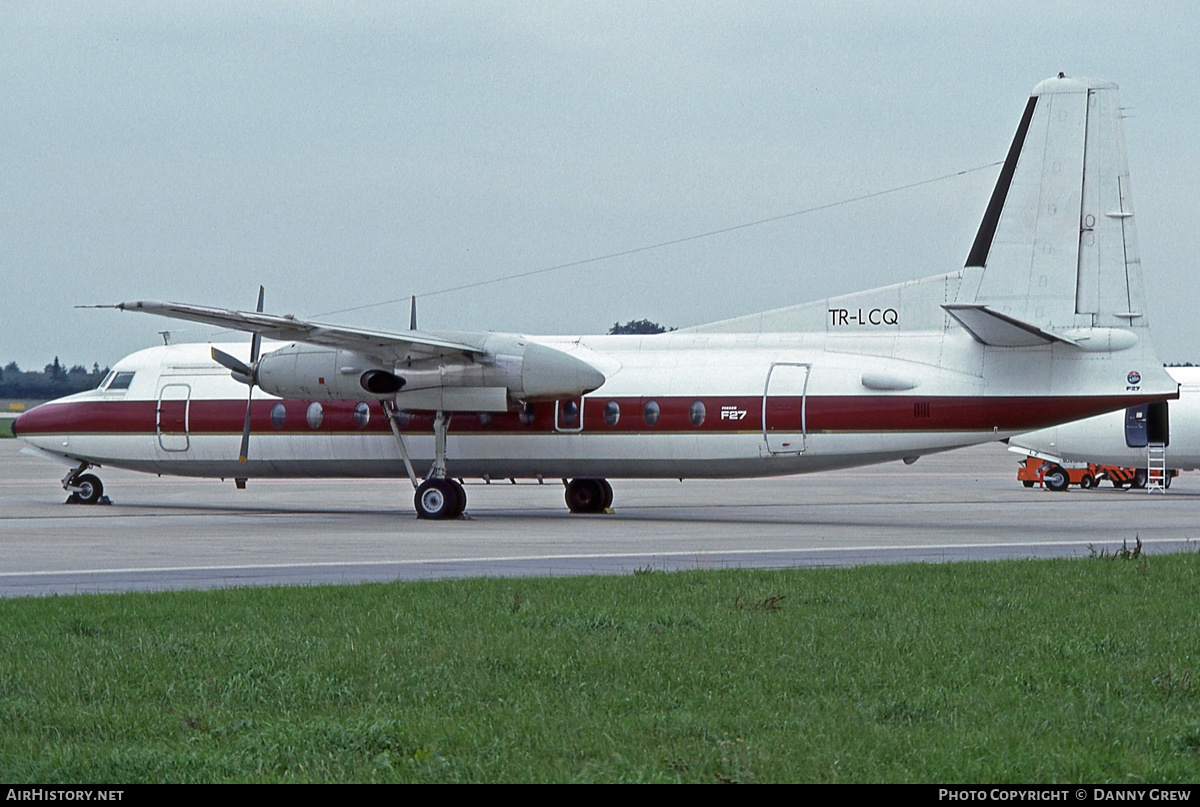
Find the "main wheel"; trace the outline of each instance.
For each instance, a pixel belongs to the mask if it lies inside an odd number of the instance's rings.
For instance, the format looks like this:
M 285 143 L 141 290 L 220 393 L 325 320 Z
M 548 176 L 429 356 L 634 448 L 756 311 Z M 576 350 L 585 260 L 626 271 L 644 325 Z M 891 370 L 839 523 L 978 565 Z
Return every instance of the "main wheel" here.
M 573 513 L 600 513 L 606 508 L 606 500 L 611 503 L 611 488 L 606 488 L 607 483 L 604 479 L 573 479 L 566 485 L 565 498 L 569 511 Z
M 435 478 L 424 481 L 417 489 L 414 498 L 414 504 L 418 518 L 443 520 L 455 518 L 462 513 L 466 502 L 465 492 L 457 482 L 442 478 Z
M 103 494 L 103 485 L 100 479 L 92 474 L 84 474 L 76 478 L 74 485 L 77 489 L 73 494 L 77 503 L 92 505 L 98 503 Z
M 1065 469 L 1058 465 L 1051 465 L 1049 469 L 1043 474 L 1043 480 L 1045 487 L 1052 491 L 1059 492 L 1066 491 L 1070 484 L 1069 475 Z
M 450 480 L 452 486 L 457 497 L 457 504 L 451 518 L 457 518 L 461 516 L 465 510 L 467 502 L 467 497 L 466 492 L 462 485 L 457 480 Z
M 601 511 L 611 508 L 613 503 L 614 495 L 611 484 L 606 479 L 599 479 L 604 495 L 604 499 Z

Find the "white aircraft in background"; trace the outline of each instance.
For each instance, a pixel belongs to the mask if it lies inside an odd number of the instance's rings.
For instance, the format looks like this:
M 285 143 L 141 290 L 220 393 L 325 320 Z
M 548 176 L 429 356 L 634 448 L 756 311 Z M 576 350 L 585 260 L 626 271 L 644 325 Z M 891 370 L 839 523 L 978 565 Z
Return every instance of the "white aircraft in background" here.
M 1009 450 L 1033 457 L 1050 462 L 1044 476 L 1048 488 L 1065 491 L 1068 479 L 1061 463 L 1081 462 L 1139 468 L 1135 486 L 1143 486 L 1150 472 L 1150 452 L 1154 446 L 1161 446 L 1163 470 L 1194 470 L 1200 467 L 1200 367 L 1169 367 L 1165 370 L 1181 385 L 1178 401 L 1145 404 L 1074 422 L 1018 435 L 1009 440 Z M 1169 484 L 1169 474 L 1163 482 Z
M 230 478 L 291 477 L 402 477 L 412 480 L 418 517 L 454 518 L 467 504 L 461 479 L 563 479 L 571 512 L 597 512 L 612 504 L 610 478 L 767 477 L 879 463 L 1000 439 L 1043 427 L 1178 396 L 1177 386 L 1150 347 L 1116 84 L 1060 76 L 1038 84 L 1027 104 L 964 269 L 921 280 L 653 336 L 533 336 L 479 332 L 375 332 L 260 313 L 237 311 L 145 300 L 112 306 L 251 332 L 252 345 L 178 345 L 147 349 L 121 360 L 98 389 L 42 405 L 18 417 L 14 431 L 40 454 L 72 464 L 63 484 L 79 502 L 97 501 L 103 485 L 88 468 L 110 466 L 161 474 Z M 263 350 L 262 338 L 283 342 Z

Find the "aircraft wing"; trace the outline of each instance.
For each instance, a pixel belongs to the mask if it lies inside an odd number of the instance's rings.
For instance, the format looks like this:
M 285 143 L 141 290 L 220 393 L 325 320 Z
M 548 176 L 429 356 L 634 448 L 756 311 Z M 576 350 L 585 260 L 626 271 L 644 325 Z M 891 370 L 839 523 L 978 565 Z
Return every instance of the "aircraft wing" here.
M 402 357 L 415 349 L 424 356 L 458 353 L 465 355 L 481 355 L 487 352 L 482 346 L 449 340 L 416 330 L 393 333 L 306 321 L 291 315 L 276 315 L 160 301 L 132 301 L 104 307 L 147 313 L 257 334 L 272 340 L 301 342 L 380 355 Z

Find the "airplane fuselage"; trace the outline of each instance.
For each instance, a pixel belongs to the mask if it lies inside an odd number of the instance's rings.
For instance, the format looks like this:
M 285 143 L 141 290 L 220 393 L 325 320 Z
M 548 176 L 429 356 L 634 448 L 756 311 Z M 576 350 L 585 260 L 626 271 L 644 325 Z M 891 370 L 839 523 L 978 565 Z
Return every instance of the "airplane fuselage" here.
M 447 432 L 447 459 L 454 477 L 503 479 L 511 477 L 722 478 L 785 475 L 889 461 L 1002 438 L 1052 423 L 1149 400 L 1134 388 L 1122 395 L 1090 394 L 1082 375 L 1087 361 L 1070 348 L 1044 347 L 1054 371 L 1030 375 L 1029 351 L 986 348 L 954 328 L 926 335 L 812 334 L 665 334 L 653 336 L 541 337 L 539 341 L 587 361 L 605 374 L 605 384 L 583 398 L 533 403 L 505 412 L 454 412 Z M 134 353 L 114 366 L 114 376 L 130 372 L 125 389 L 96 389 L 43 405 L 20 417 L 18 435 L 38 449 L 66 460 L 163 474 L 231 478 L 280 477 L 405 477 L 400 449 L 379 401 L 280 399 L 255 388 L 251 419 L 253 450 L 248 462 L 237 461 L 248 390 L 209 358 L 209 344 L 163 346 Z M 432 412 L 400 412 L 396 420 L 419 474 L 434 457 Z M 1028 394 L 988 395 L 989 388 L 1020 389 Z M 246 353 L 246 344 L 220 346 L 231 353 Z

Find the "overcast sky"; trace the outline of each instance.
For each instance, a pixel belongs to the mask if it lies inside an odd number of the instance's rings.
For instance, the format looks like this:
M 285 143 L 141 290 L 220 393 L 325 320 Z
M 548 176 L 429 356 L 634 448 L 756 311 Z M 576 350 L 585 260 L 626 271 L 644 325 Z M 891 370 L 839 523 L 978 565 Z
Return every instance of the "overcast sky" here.
M 681 327 L 961 268 L 998 170 L 994 168 L 765 225 L 519 280 L 439 295 L 446 288 L 622 251 L 771 217 L 1002 161 L 1031 88 L 1056 72 L 1108 78 L 1121 84 L 1138 233 L 1159 354 L 1167 361 L 1200 361 L 1195 248 L 1199 218 L 1200 2 L 892 2 L 680 3 L 26 2 L 0 1 L 0 359 L 39 369 L 57 353 L 66 364 L 109 364 L 173 331 L 178 339 L 205 341 L 212 330 L 149 317 L 72 306 L 150 298 L 250 309 L 260 283 L 266 286 L 267 310 L 393 330 L 407 326 L 407 301 L 350 312 L 328 313 L 418 294 L 421 327 L 558 333 L 603 332 L 615 321 L 642 317 Z

